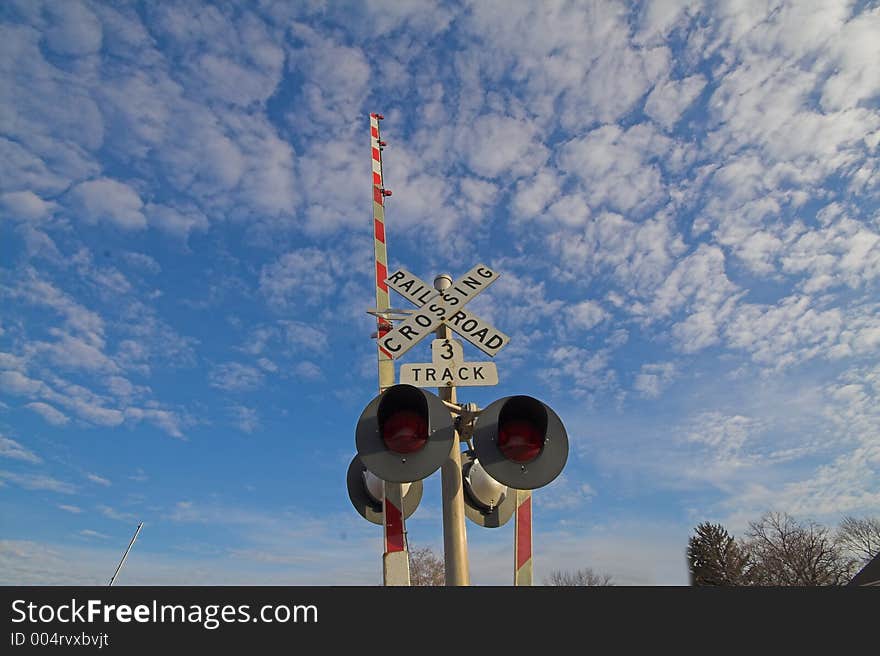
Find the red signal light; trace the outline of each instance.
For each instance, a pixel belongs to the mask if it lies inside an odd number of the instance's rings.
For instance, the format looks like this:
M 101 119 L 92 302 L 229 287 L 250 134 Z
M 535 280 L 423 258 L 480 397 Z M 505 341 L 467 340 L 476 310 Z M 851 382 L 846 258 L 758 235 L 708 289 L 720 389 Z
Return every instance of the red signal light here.
M 534 423 L 521 419 L 513 419 L 502 423 L 498 430 L 498 448 L 507 459 L 519 463 L 526 463 L 535 459 L 540 453 L 543 447 L 544 441 L 542 433 Z
M 383 442 L 390 451 L 400 454 L 410 454 L 419 451 L 426 445 L 428 438 L 428 429 L 425 417 L 413 410 L 401 410 L 391 415 L 382 423 L 381 430 Z

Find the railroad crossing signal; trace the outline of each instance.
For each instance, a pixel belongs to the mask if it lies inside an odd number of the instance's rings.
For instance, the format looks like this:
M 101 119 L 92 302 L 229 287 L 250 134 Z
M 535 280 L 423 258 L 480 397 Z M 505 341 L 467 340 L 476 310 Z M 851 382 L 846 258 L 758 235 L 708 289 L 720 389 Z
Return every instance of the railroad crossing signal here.
M 533 397 L 520 395 L 503 398 L 495 401 L 481 411 L 476 420 L 473 438 L 475 455 L 489 476 L 503 484 L 518 490 L 530 490 L 544 486 L 556 478 L 562 470 L 567 460 L 569 447 L 567 434 L 560 418 L 550 407 Z
M 462 477 L 465 494 L 464 499 L 466 517 L 473 522 L 485 528 L 496 528 L 504 525 L 510 520 L 516 506 L 516 491 L 492 478 L 474 457 L 471 452 L 462 452 Z
M 439 335 L 432 343 L 432 363 L 402 363 L 399 384 L 381 387 L 382 392 L 368 403 L 358 419 L 355 436 L 358 454 L 350 465 L 347 478 L 350 499 L 358 512 L 370 522 L 386 525 L 386 585 L 392 584 L 387 565 L 391 552 L 389 534 L 402 535 L 403 520 L 414 512 L 422 496 L 422 480 L 443 466 L 444 535 L 447 580 L 456 585 L 468 585 L 464 528 L 456 528 L 452 510 L 447 514 L 447 503 L 463 505 L 464 516 L 483 527 L 498 528 L 515 516 L 515 585 L 532 585 L 531 490 L 547 485 L 560 474 L 568 458 L 568 438 L 561 420 L 551 408 L 534 397 L 520 395 L 501 398 L 481 411 L 472 404 L 455 404 L 455 387 L 498 385 L 497 367 L 491 362 L 464 362 L 463 344 L 452 336 L 444 324 L 492 357 L 509 342 L 509 337 L 463 307 L 500 276 L 486 265 L 477 265 L 456 282 L 444 274 L 435 280 L 436 289 L 402 268 L 385 278 L 384 283 L 419 307 L 409 314 L 380 302 L 372 313 L 381 319 L 377 334 L 381 374 L 383 361 L 389 365 L 429 334 Z M 389 508 L 389 484 L 400 484 L 394 497 L 401 503 Z M 448 480 L 445 463 L 454 462 L 459 481 Z M 471 450 L 459 452 L 459 439 L 474 444 Z M 420 388 L 438 387 L 445 400 Z M 389 319 L 404 319 L 392 330 Z M 447 497 L 447 489 L 459 491 Z
M 399 269 L 385 280 L 388 285 L 420 308 L 408 319 L 379 339 L 379 348 L 386 356 L 397 359 L 427 335 L 432 334 L 444 321 L 453 330 L 492 357 L 509 342 L 509 337 L 476 315 L 463 309 L 464 305 L 484 290 L 498 278 L 499 274 L 485 265 L 478 265 L 444 291 L 439 291 L 404 269 Z
M 357 454 L 350 464 L 347 474 L 347 484 L 349 496 L 353 506 L 363 518 L 377 525 L 383 525 L 383 503 L 384 499 L 383 482 L 365 467 Z M 422 480 L 403 484 L 403 510 L 404 518 L 409 518 L 416 510 L 421 500 L 423 492 L 423 485 Z
M 473 427 L 473 453 L 468 453 L 461 473 L 473 508 L 483 517 L 471 516 L 479 524 L 500 526 L 509 519 L 504 501 L 512 490 L 531 490 L 547 485 L 560 474 L 567 460 L 569 447 L 567 434 L 560 418 L 549 406 L 530 396 L 519 395 L 499 399 L 480 411 Z M 439 469 L 453 447 L 457 426 L 449 409 L 437 395 L 407 384 L 396 384 L 372 399 L 360 415 L 356 430 L 356 443 L 359 459 L 364 468 L 382 480 L 400 483 L 419 482 Z M 503 507 L 494 519 L 486 520 L 487 515 Z M 354 460 L 349 471 L 350 481 L 355 464 Z M 353 497 L 356 509 L 360 507 Z
M 356 430 L 356 444 L 359 457 L 365 467 L 382 480 L 399 483 L 419 481 L 438 470 L 451 451 L 456 436 L 453 419 L 449 410 L 436 395 L 410 385 L 398 384 L 389 388 L 374 398 L 366 407 L 359 418 Z

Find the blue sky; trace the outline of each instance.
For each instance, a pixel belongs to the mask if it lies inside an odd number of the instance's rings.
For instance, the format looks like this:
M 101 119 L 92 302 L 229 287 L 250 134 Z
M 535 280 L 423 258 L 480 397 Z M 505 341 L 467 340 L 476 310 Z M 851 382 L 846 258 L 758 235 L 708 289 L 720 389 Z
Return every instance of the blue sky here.
M 720 521 L 736 534 L 769 509 L 833 525 L 843 516 L 880 512 L 880 158 L 880 8 L 873 2 L 487 2 L 122 3 L 12 1 L 0 7 L 0 575 L 4 583 L 107 583 L 139 520 L 146 524 L 119 583 L 378 584 L 381 580 L 381 530 L 354 513 L 344 489 L 356 418 L 377 389 L 373 307 L 369 112 L 382 112 L 389 261 L 429 281 L 440 271 L 459 276 L 481 261 L 502 273 L 500 280 L 468 306 L 512 337 L 497 359 L 499 386 L 461 390 L 458 399 L 482 404 L 516 392 L 540 397 L 559 413 L 569 430 L 572 451 L 563 476 L 535 493 L 536 580 L 557 568 L 593 567 L 624 584 L 686 584 L 686 539 L 697 522 Z M 468 524 L 471 578 L 478 585 L 512 581 L 512 527 L 489 530 Z M 434 474 L 408 527 L 410 544 L 442 550 L 439 474 Z M 429 361 L 428 342 L 408 352 L 404 362 Z M 467 360 L 486 358 L 466 343 Z

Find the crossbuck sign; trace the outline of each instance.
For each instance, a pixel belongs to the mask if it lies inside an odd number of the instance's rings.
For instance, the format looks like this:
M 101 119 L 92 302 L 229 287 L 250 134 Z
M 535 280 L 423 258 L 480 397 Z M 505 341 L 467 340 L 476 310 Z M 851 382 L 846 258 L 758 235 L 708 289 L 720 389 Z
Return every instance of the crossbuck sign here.
M 390 358 L 397 359 L 427 335 L 432 334 L 444 321 L 454 331 L 487 354 L 494 357 L 509 341 L 509 337 L 476 315 L 463 309 L 466 304 L 498 278 L 499 274 L 485 265 L 477 265 L 447 289 L 441 292 L 404 269 L 399 269 L 385 280 L 389 286 L 419 307 L 408 319 L 379 339 L 379 348 Z

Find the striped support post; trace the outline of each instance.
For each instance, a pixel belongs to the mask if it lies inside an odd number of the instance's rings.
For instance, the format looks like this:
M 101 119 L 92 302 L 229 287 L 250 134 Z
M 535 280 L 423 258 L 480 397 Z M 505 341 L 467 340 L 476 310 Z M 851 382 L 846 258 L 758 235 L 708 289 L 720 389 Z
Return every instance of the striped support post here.
M 372 168 L 374 248 L 375 254 L 376 308 L 380 311 L 390 308 L 389 290 L 386 282 L 388 266 L 384 210 L 384 200 L 386 193 L 383 180 L 379 123 L 382 116 L 373 112 L 370 117 Z M 406 548 L 403 508 L 402 484 L 384 482 L 384 536 L 383 579 L 384 585 L 410 585 L 408 556 Z M 379 386 L 380 393 L 395 384 L 394 359 L 379 345 L 377 349 Z M 378 343 L 392 327 L 387 317 L 377 316 Z
M 532 520 L 532 496 L 530 490 L 516 490 L 515 533 L 515 546 L 514 551 L 515 561 L 514 586 L 531 586 L 533 582 Z

